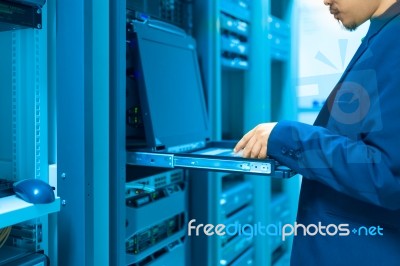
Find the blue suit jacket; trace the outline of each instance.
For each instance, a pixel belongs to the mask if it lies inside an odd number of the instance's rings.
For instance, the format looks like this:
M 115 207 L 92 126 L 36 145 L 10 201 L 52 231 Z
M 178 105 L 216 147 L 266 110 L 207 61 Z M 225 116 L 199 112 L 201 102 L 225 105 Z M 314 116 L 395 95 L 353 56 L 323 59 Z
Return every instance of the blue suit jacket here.
M 291 261 L 291 265 L 400 265 L 400 37 L 400 5 L 398 1 L 380 17 L 372 19 L 368 33 L 337 85 L 332 92 L 313 126 L 295 122 L 283 121 L 278 123 L 271 133 L 268 145 L 268 154 L 303 175 L 297 222 L 305 225 L 321 223 L 326 226 L 330 224 L 348 224 L 349 236 L 324 236 L 320 234 L 313 236 L 304 236 L 301 230 L 294 239 Z M 374 229 L 366 235 L 363 225 L 366 229 L 374 226 L 383 228 L 380 235 Z M 334 227 L 329 231 L 334 232 Z

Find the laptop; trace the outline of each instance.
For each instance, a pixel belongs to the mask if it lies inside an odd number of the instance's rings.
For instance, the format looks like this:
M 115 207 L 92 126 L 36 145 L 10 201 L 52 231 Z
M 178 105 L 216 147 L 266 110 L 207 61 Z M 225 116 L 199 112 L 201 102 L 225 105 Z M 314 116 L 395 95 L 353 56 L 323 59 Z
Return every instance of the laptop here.
M 241 157 L 241 154 L 234 153 L 233 149 L 237 141 L 210 141 L 210 131 L 205 99 L 196 50 L 196 41 L 182 30 L 165 22 L 152 20 L 140 21 L 135 19 L 132 23 L 133 38 L 131 45 L 135 46 L 133 57 L 133 67 L 135 71 L 135 86 L 137 86 L 146 141 L 146 148 L 127 150 L 127 164 L 133 165 L 175 168 L 200 169 L 230 172 L 237 172 L 270 175 L 276 177 L 290 177 L 295 173 L 289 169 L 281 165 L 272 158 L 263 159 L 249 159 Z

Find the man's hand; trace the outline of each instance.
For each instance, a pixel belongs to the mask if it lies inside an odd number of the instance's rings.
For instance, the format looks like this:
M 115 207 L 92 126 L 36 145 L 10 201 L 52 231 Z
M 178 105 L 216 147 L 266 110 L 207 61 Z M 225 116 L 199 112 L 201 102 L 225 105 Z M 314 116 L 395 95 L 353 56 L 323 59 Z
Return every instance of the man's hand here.
M 267 154 L 267 145 L 270 134 L 272 130 L 277 123 L 275 122 L 273 123 L 263 123 L 258 125 L 243 136 L 241 140 L 237 143 L 234 149 L 234 152 L 238 152 L 242 151 L 244 153 L 241 155 L 245 158 L 257 158 L 262 159 L 266 158 Z

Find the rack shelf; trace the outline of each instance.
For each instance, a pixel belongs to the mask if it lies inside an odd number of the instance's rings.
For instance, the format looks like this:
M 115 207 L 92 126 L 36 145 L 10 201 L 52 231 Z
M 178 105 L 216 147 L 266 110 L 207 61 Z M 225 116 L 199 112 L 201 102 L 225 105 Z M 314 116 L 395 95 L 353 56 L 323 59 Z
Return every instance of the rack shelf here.
M 60 211 L 60 199 L 58 196 L 54 202 L 47 204 L 33 204 L 26 202 L 14 195 L 3 198 L 0 198 L 0 228 L 2 228 L 15 224 L 39 217 L 45 215 L 56 212 Z

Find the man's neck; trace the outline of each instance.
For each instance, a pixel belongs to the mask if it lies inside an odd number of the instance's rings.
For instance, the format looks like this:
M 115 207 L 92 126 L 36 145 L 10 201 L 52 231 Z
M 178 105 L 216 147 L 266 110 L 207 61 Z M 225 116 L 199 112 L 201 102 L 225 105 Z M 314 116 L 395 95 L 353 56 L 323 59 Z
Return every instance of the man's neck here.
M 385 11 L 389 9 L 393 4 L 397 2 L 397 0 L 381 0 L 381 2 L 374 14 L 373 13 L 372 18 L 382 15 Z

